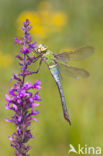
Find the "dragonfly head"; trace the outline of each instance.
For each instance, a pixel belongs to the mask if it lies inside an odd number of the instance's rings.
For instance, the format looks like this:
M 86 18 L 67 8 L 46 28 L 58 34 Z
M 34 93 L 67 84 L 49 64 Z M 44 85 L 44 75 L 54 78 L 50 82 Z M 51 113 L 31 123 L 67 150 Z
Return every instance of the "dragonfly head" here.
M 38 54 L 39 53 L 44 52 L 46 52 L 48 47 L 45 46 L 41 44 L 40 43 L 37 49 Z

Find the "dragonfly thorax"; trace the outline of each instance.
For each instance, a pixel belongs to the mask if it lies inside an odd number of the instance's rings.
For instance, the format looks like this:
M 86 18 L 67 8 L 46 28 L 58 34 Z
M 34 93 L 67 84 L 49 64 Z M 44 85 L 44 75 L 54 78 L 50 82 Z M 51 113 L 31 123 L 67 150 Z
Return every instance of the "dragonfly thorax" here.
M 51 65 L 55 64 L 54 59 L 53 53 L 49 50 L 47 50 L 47 52 L 43 55 L 47 64 L 50 65 Z

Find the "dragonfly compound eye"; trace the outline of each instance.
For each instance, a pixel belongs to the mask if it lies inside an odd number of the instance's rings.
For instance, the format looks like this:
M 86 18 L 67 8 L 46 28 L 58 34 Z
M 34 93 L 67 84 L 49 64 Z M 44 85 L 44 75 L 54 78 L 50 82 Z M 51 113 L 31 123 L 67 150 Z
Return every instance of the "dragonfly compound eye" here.
M 45 47 L 41 47 L 41 51 L 46 51 L 48 49 Z
M 38 52 L 40 53 L 41 52 L 41 48 L 38 48 L 37 51 Z
M 39 44 L 38 48 L 38 52 L 43 52 L 47 51 L 47 47 L 41 44 Z

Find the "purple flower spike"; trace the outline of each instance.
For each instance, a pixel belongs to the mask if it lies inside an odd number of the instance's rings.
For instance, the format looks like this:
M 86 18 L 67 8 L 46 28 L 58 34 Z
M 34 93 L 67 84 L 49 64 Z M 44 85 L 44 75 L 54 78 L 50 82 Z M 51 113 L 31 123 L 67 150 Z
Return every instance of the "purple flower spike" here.
M 31 138 L 35 138 L 34 137 L 29 129 L 30 124 L 31 126 L 31 121 L 33 120 L 37 122 L 39 121 L 34 117 L 40 113 L 35 109 L 41 104 L 37 102 L 42 100 L 40 98 L 39 92 L 35 92 L 30 90 L 34 90 L 39 89 L 41 88 L 41 84 L 40 80 L 38 80 L 33 84 L 30 82 L 25 82 L 25 78 L 28 76 L 33 74 L 33 72 L 29 70 L 28 71 L 28 66 L 30 66 L 36 59 L 36 57 L 34 56 L 29 55 L 37 46 L 36 47 L 37 42 L 33 42 L 32 44 L 32 38 L 29 32 L 32 27 L 28 19 L 27 18 L 22 27 L 22 29 L 24 33 L 23 38 L 19 39 L 16 36 L 15 38 L 15 42 L 12 44 L 19 44 L 20 46 L 20 50 L 19 50 L 21 54 L 17 54 L 16 57 L 17 58 L 19 59 L 19 63 L 20 69 L 21 72 L 17 74 L 13 74 L 13 77 L 12 75 L 11 80 L 15 80 L 16 81 L 13 86 L 8 92 L 10 94 L 6 94 L 5 96 L 7 103 L 5 107 L 5 109 L 10 110 L 14 112 L 14 115 L 10 118 L 12 119 L 5 118 L 5 121 L 14 123 L 16 126 L 16 132 L 13 133 L 12 136 L 13 137 L 9 136 L 9 139 L 13 148 L 15 148 L 15 156 L 30 156 L 26 153 L 30 150 L 30 146 L 26 145 L 26 144 Z

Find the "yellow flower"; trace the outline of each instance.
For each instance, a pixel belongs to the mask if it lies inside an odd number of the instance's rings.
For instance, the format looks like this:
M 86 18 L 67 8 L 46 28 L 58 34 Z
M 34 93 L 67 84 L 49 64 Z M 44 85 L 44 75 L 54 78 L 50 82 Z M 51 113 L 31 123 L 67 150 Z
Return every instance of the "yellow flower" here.
M 58 13 L 54 13 L 52 18 L 51 21 L 52 24 L 58 27 L 64 27 L 62 26 L 66 25 L 67 21 L 67 17 L 66 14 L 65 14 L 62 12 L 56 12 Z
M 0 67 L 3 67 L 1 68 L 5 67 L 4 68 L 10 66 L 13 62 L 13 60 L 11 56 L 12 55 L 6 54 L 8 55 L 3 55 L 1 51 L 0 52 Z
M 57 12 L 53 11 L 52 6 L 51 7 L 50 3 L 44 2 L 42 2 L 38 7 L 37 11 L 25 11 L 21 13 L 17 20 L 17 25 L 20 27 L 25 19 L 29 19 L 31 23 L 31 25 L 34 27 L 31 29 L 31 33 L 34 37 L 41 38 L 45 38 L 49 35 L 53 33 L 61 31 L 61 28 L 62 30 L 63 26 L 65 26 L 67 22 L 67 18 L 65 13 L 61 12 Z M 19 31 L 20 33 L 20 30 Z
M 41 27 L 40 21 L 40 17 L 39 19 L 38 13 L 37 13 L 33 11 L 25 11 L 21 13 L 21 14 L 17 20 L 17 23 L 20 27 L 22 24 L 25 20 L 25 19 L 29 19 L 31 23 L 32 27 L 31 32 L 31 34 L 37 37 L 42 37 L 40 38 L 45 37 L 45 31 L 46 31 L 44 27 L 42 25 Z M 21 33 L 21 31 L 19 30 L 17 31 Z
M 29 20 L 32 22 L 30 23 L 34 25 L 35 24 L 39 24 L 39 20 L 38 15 L 36 12 L 32 11 L 25 11 L 23 12 L 22 12 L 17 20 L 17 23 L 22 25 L 22 24 L 24 21 L 24 19 L 29 18 Z

